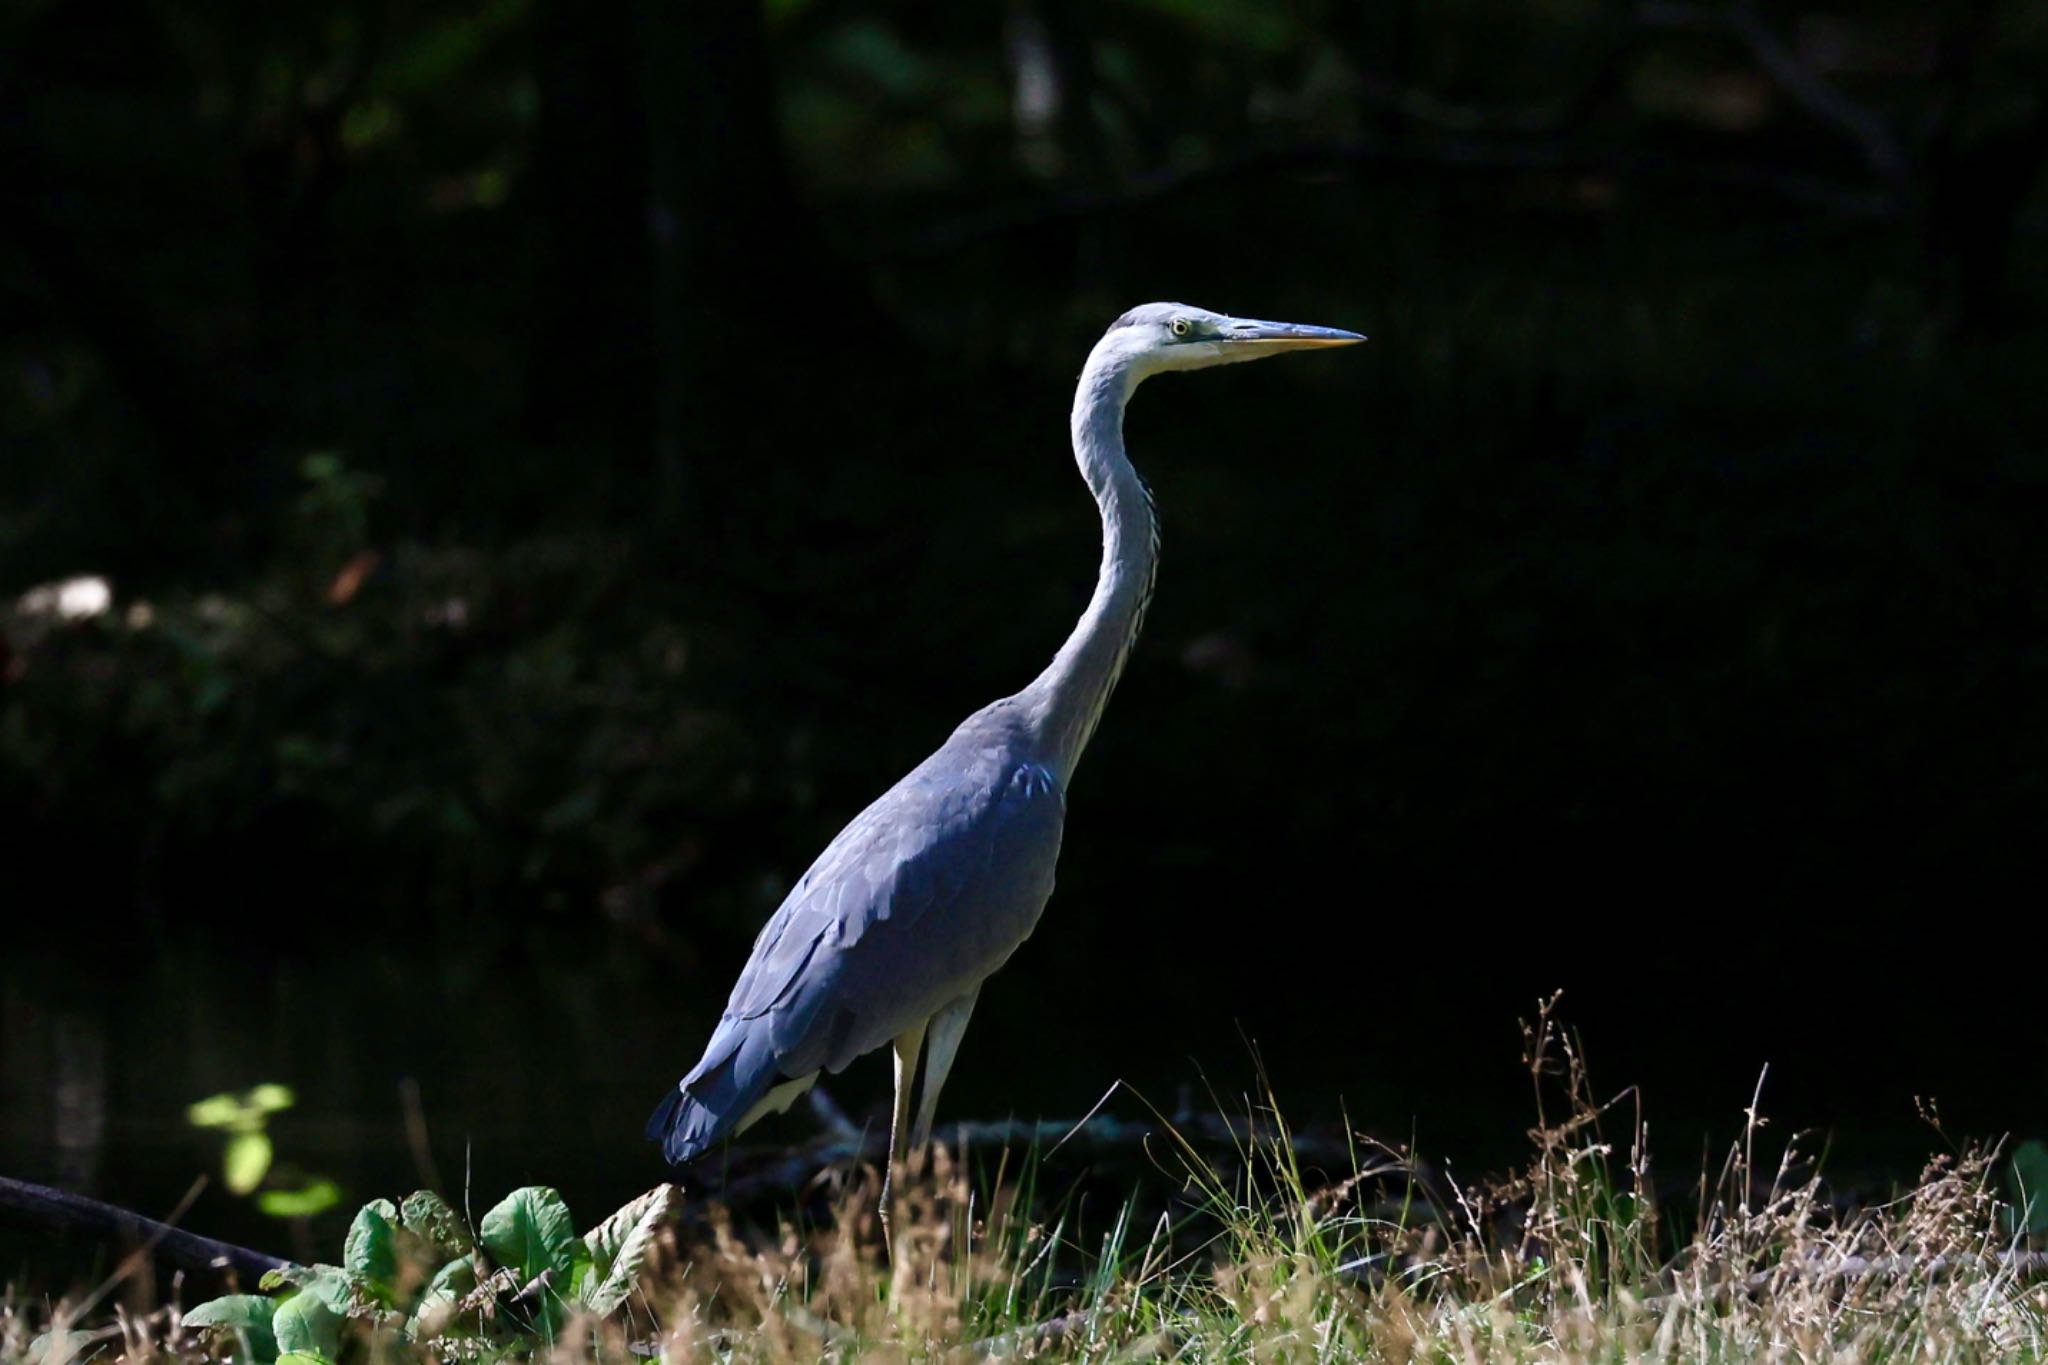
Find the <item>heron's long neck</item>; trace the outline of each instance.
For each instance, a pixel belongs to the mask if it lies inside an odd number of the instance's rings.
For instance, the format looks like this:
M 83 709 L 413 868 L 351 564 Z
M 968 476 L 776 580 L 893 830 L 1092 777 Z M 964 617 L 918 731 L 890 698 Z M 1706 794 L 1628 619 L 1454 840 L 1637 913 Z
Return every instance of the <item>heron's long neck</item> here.
M 1103 551 L 1094 594 L 1075 628 L 1046 670 L 1019 696 L 1059 782 L 1066 783 L 1097 725 L 1137 635 L 1153 589 L 1158 553 L 1157 526 L 1149 492 L 1125 455 L 1122 433 L 1123 410 L 1134 381 L 1121 357 L 1096 354 L 1083 372 L 1072 415 L 1073 442 L 1079 468 L 1098 504 L 1103 526 Z

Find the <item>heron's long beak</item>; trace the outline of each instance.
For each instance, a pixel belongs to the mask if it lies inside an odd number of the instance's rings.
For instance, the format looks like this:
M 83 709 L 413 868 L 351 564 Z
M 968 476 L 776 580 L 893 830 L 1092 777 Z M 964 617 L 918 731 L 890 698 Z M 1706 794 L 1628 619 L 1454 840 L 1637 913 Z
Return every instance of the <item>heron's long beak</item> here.
M 1222 331 L 1220 339 L 1265 353 L 1299 349 L 1345 346 L 1368 340 L 1364 335 L 1328 327 L 1255 320 L 1235 320 Z

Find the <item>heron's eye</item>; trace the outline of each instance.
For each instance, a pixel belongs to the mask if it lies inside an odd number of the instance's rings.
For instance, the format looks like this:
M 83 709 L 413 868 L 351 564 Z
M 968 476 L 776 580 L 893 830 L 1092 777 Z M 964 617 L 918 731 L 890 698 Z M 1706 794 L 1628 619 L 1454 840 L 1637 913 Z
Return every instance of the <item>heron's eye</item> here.
M 1186 318 L 1175 318 L 1170 325 L 1172 334 L 1177 337 L 1187 337 L 1191 330 L 1191 323 Z

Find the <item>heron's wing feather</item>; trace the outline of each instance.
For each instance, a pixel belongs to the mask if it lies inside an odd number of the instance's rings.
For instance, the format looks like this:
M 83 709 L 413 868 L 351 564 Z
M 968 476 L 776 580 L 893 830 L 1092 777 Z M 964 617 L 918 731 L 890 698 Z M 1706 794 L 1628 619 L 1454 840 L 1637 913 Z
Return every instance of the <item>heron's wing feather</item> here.
M 726 1019 L 769 1019 L 776 1053 L 794 1067 L 838 1065 L 895 1034 L 886 1031 L 921 1019 L 995 970 L 1030 932 L 1052 888 L 1064 812 L 1063 796 L 1047 772 L 1033 764 L 965 761 L 943 749 L 848 825 L 807 872 L 763 931 L 727 1005 Z
M 856 818 L 827 847 L 763 928 L 702 1058 L 649 1121 L 671 1162 L 688 1161 L 731 1132 L 778 1083 L 840 1068 L 969 993 L 1000 966 L 1031 931 L 1051 891 L 1064 817 L 1063 793 L 1045 767 L 1015 757 L 978 727 L 973 717 L 942 748 Z

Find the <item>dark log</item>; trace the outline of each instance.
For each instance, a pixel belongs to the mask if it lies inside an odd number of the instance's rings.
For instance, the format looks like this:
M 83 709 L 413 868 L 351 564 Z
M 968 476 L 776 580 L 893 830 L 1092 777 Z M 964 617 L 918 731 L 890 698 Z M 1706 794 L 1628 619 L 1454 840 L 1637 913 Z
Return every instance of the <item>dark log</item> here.
M 251 1289 L 266 1271 L 287 1268 L 291 1263 L 268 1254 L 187 1232 L 127 1210 L 76 1194 L 0 1176 L 0 1225 L 125 1248 L 141 1248 L 164 1264 L 223 1282 L 234 1280 Z
M 1131 1121 L 1093 1112 L 1082 1119 L 958 1121 L 935 1125 L 931 1137 L 958 1155 L 966 1151 L 1036 1150 L 1045 1163 L 1063 1158 L 1071 1171 L 1175 1176 L 1185 1162 L 1234 1167 L 1247 1160 L 1260 1161 L 1279 1129 L 1207 1114 Z M 878 1165 L 886 1156 L 887 1134 L 885 1126 L 856 1127 L 827 1095 L 812 1103 L 825 1133 L 810 1142 L 782 1148 L 734 1147 L 719 1164 L 706 1163 L 695 1180 L 684 1178 L 690 1194 L 681 1214 L 686 1222 L 700 1220 L 720 1211 L 739 1212 L 807 1195 L 822 1174 L 861 1164 Z M 1312 1189 L 1334 1188 L 1353 1176 L 1358 1162 L 1380 1163 L 1341 1134 L 1289 1132 L 1289 1149 Z M 1423 1201 L 1433 1207 L 1440 1203 L 1434 1174 L 1418 1162 L 1399 1166 L 1399 1173 L 1431 1195 Z M 1394 1174 L 1392 1164 L 1375 1173 Z

